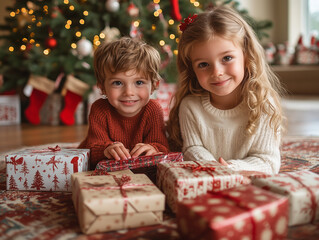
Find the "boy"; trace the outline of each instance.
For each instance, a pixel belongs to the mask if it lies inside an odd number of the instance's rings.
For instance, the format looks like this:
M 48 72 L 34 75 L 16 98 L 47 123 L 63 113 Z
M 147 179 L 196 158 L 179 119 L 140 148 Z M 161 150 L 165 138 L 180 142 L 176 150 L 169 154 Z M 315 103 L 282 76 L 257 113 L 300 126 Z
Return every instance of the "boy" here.
M 86 138 L 78 147 L 91 149 L 90 165 L 92 171 L 99 161 L 106 158 L 118 160 L 125 159 L 142 155 L 151 155 L 161 153 L 167 153 L 169 148 L 165 132 L 162 107 L 155 100 L 150 99 L 151 94 L 157 87 L 161 78 L 158 73 L 161 60 L 158 51 L 140 40 L 124 37 L 116 41 L 109 43 L 103 43 L 97 48 L 94 54 L 94 68 L 98 86 L 107 99 L 100 99 L 93 103 L 90 112 L 88 133 Z

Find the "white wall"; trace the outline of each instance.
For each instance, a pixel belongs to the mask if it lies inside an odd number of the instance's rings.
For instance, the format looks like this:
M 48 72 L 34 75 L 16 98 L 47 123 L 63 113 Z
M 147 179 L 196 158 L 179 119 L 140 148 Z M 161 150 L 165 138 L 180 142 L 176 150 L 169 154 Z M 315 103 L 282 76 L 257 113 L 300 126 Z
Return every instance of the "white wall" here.
M 304 14 L 305 0 L 238 0 L 243 8 L 247 9 L 251 16 L 258 20 L 271 20 L 273 23 L 273 27 L 268 33 L 270 34 L 270 38 L 266 40 L 275 42 L 275 44 L 280 43 L 289 42 L 290 46 L 294 46 L 297 42 L 300 35 L 301 34 L 305 33 L 305 22 L 303 18 Z

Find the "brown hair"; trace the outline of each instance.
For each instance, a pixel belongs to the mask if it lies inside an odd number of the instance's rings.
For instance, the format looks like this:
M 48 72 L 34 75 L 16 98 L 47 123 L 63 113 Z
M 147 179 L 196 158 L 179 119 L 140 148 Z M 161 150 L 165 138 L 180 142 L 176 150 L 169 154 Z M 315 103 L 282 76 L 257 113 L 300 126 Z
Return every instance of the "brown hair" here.
M 146 78 L 151 79 L 152 83 L 152 90 L 156 89 L 161 78 L 159 74 L 161 60 L 160 55 L 156 49 L 151 46 L 140 40 L 127 37 L 123 37 L 119 39 L 112 42 L 104 42 L 95 50 L 94 55 L 94 69 L 98 87 L 103 91 L 104 86 L 104 82 L 108 74 L 112 74 L 120 72 L 124 72 L 135 69 L 139 73 L 143 74 Z
M 243 101 L 249 106 L 249 119 L 246 130 L 248 134 L 253 134 L 257 126 L 261 113 L 265 113 L 270 116 L 270 124 L 277 136 L 277 131 L 281 131 L 281 126 L 283 117 L 280 102 L 280 93 L 282 90 L 279 80 L 269 67 L 265 59 L 264 50 L 260 44 L 253 30 L 237 12 L 229 7 L 225 6 L 220 6 L 210 11 L 198 14 L 196 18 L 182 33 L 178 46 L 178 52 L 177 63 L 179 75 L 177 91 L 172 101 L 174 104 L 170 112 L 167 128 L 171 145 L 174 145 L 173 150 L 180 150 L 182 146 L 182 141 L 179 123 L 179 107 L 183 98 L 189 95 L 195 95 L 199 96 L 206 92 L 200 85 L 193 70 L 190 55 L 190 51 L 195 43 L 206 41 L 212 37 L 217 36 L 236 42 L 242 49 L 245 60 L 245 74 L 242 83 L 242 87 Z

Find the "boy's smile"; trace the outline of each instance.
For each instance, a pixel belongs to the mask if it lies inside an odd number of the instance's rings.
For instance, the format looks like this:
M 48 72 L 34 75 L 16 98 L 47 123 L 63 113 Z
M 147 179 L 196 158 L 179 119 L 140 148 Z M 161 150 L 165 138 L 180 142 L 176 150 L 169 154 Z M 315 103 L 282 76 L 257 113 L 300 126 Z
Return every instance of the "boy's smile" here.
M 117 73 L 113 74 L 109 74 L 104 84 L 105 93 L 111 105 L 116 109 L 118 113 L 125 117 L 132 117 L 139 113 L 142 108 L 148 103 L 152 90 L 152 85 L 151 80 L 145 78 L 142 74 L 138 73 L 134 70 L 129 70 L 131 71 Z

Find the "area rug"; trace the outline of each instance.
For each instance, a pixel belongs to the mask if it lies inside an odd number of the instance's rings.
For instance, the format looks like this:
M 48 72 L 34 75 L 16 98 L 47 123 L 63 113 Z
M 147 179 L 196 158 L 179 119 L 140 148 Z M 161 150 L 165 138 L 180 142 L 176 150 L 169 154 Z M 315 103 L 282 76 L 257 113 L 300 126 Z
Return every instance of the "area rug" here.
M 157 225 L 127 230 L 109 232 L 109 233 L 86 235 L 81 233 L 71 198 L 71 193 L 55 192 L 38 192 L 6 191 L 6 177 L 4 159 L 4 155 L 0 155 L 0 239 L 10 239 L 19 240 L 32 239 L 36 240 L 49 239 L 57 239 L 61 240 L 72 239 L 87 240 L 110 239 L 137 239 L 141 240 L 180 239 L 177 228 L 175 217 L 168 209 L 164 212 L 164 220 L 161 225 Z M 287 172 L 307 169 L 319 174 L 319 138 L 288 138 L 283 141 L 281 149 L 282 161 L 281 172 Z M 300 239 L 315 240 L 319 239 L 319 223 L 315 223 L 289 228 L 288 239 Z M 76 144 L 58 144 L 64 147 L 74 147 Z M 34 148 L 42 148 L 45 146 L 38 146 Z

